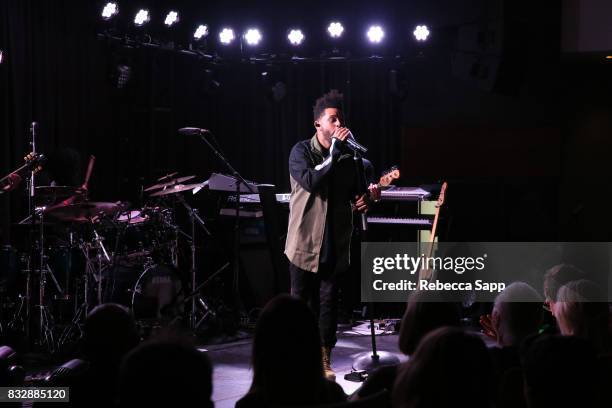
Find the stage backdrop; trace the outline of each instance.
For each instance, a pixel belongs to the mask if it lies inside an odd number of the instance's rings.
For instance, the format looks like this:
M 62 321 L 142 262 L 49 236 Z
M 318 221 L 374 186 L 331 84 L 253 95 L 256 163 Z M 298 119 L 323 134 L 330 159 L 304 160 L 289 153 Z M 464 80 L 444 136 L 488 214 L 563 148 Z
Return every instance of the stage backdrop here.
M 553 239 L 558 236 L 559 218 L 580 236 L 601 239 L 609 235 L 588 234 L 590 220 L 600 216 L 595 206 L 585 218 L 588 200 L 575 201 L 574 170 L 589 169 L 591 153 L 603 154 L 610 142 L 582 142 L 585 130 L 597 136 L 608 128 L 592 119 L 597 112 L 610 113 L 608 93 L 601 90 L 592 108 L 584 102 L 598 87 L 585 85 L 590 78 L 584 68 L 563 70 L 559 57 L 561 19 L 558 2 L 425 0 L 362 2 L 337 1 L 332 4 L 232 1 L 219 4 L 190 1 L 148 1 L 159 12 L 173 6 L 185 11 L 186 27 L 200 16 L 245 27 L 255 22 L 278 31 L 292 21 L 323 31 L 331 16 L 343 16 L 355 43 L 365 41 L 356 29 L 375 21 L 387 22 L 396 29 L 388 37 L 408 41 L 415 23 L 431 22 L 432 36 L 429 45 L 401 50 L 402 58 L 274 64 L 235 62 L 213 65 L 192 56 L 148 47 L 128 47 L 98 38 L 102 1 L 7 0 L 0 2 L 0 49 L 5 51 L 4 63 L 0 65 L 0 170 L 4 174 L 20 164 L 28 149 L 30 122 L 39 122 L 38 150 L 56 158 L 60 149 L 74 149 L 81 158 L 74 171 L 80 179 L 90 153 L 98 157 L 90 185 L 92 199 L 100 201 L 139 200 L 140 188 L 166 173 L 177 171 L 206 179 L 212 171 L 226 171 L 201 141 L 177 134 L 178 127 L 193 126 L 211 129 L 229 160 L 247 179 L 277 185 L 279 191 L 289 191 L 287 160 L 292 144 L 313 134 L 312 104 L 319 95 L 335 87 L 344 93 L 348 125 L 370 150 L 368 155 L 379 172 L 396 163 L 405 169 L 401 183 L 408 185 L 434 183 L 446 178 L 454 182 L 453 200 L 467 232 L 476 218 L 484 230 L 496 229 L 494 235 L 466 234 L 480 240 L 522 238 L 533 217 L 518 226 L 516 222 L 490 223 L 486 219 L 524 219 L 521 214 L 535 208 L 547 218 L 538 218 L 537 238 Z M 25 215 L 25 194 L 22 188 L 0 197 L 0 233 L 2 242 L 9 242 L 9 225 Z M 308 43 L 317 56 L 327 46 L 321 36 Z M 469 64 L 468 54 L 476 52 L 485 64 Z M 491 190 L 498 199 L 495 205 L 482 205 Z M 478 43 L 489 35 L 502 40 L 498 44 Z M 610 78 L 606 70 L 599 69 L 598 81 Z M 136 6 L 130 3 L 121 10 L 130 14 Z M 580 106 L 581 116 L 573 115 Z

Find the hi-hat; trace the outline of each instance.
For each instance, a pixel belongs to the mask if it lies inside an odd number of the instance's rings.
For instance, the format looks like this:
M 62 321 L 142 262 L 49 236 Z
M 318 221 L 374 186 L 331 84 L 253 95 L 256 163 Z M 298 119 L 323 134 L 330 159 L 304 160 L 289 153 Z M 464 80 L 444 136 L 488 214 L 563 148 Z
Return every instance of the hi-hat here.
M 162 183 L 159 183 L 146 188 L 146 189 L 143 190 L 146 192 L 174 185 L 177 185 L 195 178 L 195 177 L 196 176 L 192 175 L 190 176 L 180 177 L 176 179 L 171 179 L 170 181 Z
M 201 187 L 204 185 L 201 183 L 194 184 L 186 184 L 188 185 L 179 184 L 167 187 L 166 189 L 156 192 L 150 195 L 150 197 L 157 197 L 162 196 L 179 193 L 181 192 L 193 190 L 199 187 Z

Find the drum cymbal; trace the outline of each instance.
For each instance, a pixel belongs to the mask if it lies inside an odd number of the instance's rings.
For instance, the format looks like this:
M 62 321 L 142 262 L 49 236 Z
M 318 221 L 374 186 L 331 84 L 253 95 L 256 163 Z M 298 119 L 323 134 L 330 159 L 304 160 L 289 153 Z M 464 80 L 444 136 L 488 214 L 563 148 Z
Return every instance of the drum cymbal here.
M 45 210 L 45 215 L 62 221 L 75 222 L 86 222 L 92 220 L 95 216 L 112 215 L 121 209 L 120 205 L 116 203 L 106 202 L 96 202 L 86 201 L 79 203 L 66 205 L 64 204 L 60 204 L 50 207 Z
M 174 185 L 177 185 L 195 178 L 195 177 L 196 176 L 192 175 L 190 176 L 180 177 L 175 179 L 171 179 L 170 181 L 162 183 L 159 183 L 146 188 L 146 189 L 143 190 L 146 192 Z
M 204 185 L 201 183 L 197 183 L 195 184 L 188 184 L 184 185 L 182 184 L 178 184 L 170 186 L 163 190 L 154 193 L 149 196 L 153 197 L 163 196 L 167 195 L 174 194 L 186 191 L 193 190 L 199 187 L 201 187 Z
M 76 194 L 80 194 L 84 192 L 83 188 L 72 186 L 36 186 L 35 189 L 36 194 L 45 195 L 61 195 L 68 196 Z
M 86 191 L 79 187 L 69 186 L 39 186 L 35 188 L 35 193 L 36 201 L 38 205 L 51 205 L 55 203 L 60 200 L 70 197 L 81 197 L 85 195 Z
M 178 174 L 178 172 L 174 172 L 167 174 L 157 179 L 158 182 L 162 182 L 163 181 L 172 179 L 172 178 Z

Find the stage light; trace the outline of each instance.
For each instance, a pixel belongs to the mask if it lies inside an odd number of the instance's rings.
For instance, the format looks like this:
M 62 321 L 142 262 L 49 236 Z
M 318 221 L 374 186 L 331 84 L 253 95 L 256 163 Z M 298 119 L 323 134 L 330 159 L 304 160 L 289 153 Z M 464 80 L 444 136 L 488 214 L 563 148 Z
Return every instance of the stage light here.
M 0 64 L 2 64 L 4 60 L 4 53 L 1 49 L 0 51 Z
M 377 26 L 371 26 L 368 31 L 367 34 L 367 38 L 368 36 L 370 42 L 375 43 L 380 43 L 384 37 L 384 32 L 381 27 L 376 25 Z
M 415 28 L 415 29 L 413 33 L 417 41 L 426 41 L 430 33 L 426 25 L 420 25 Z
M 221 43 L 227 45 L 231 43 L 235 38 L 234 31 L 230 28 L 223 28 L 223 29 L 219 34 L 219 39 Z
M 303 41 L 305 37 L 301 30 L 297 29 L 293 29 L 288 33 L 288 38 L 289 42 L 293 45 L 300 45 Z
M 112 2 L 108 2 L 104 7 L 102 12 L 101 14 L 103 18 L 103 19 L 108 20 L 115 16 L 119 12 L 117 4 Z
M 261 32 L 257 29 L 249 29 L 245 32 L 244 36 L 244 40 L 245 39 L 248 45 L 256 45 L 261 41 L 262 37 Z
M 144 9 L 141 9 L 137 14 L 134 19 L 134 23 L 138 26 L 141 26 L 145 24 L 150 21 L 149 11 Z
M 344 30 L 344 28 L 341 23 L 337 22 L 332 22 L 328 27 L 327 29 L 329 33 L 329 35 L 333 38 L 337 38 L 341 36 Z
M 171 27 L 171 26 L 179 21 L 179 17 L 178 12 L 174 11 L 170 11 L 166 16 L 164 23 L 166 26 Z
M 199 25 L 195 32 L 194 33 L 194 38 L 197 40 L 199 40 L 208 36 L 208 27 L 205 25 Z

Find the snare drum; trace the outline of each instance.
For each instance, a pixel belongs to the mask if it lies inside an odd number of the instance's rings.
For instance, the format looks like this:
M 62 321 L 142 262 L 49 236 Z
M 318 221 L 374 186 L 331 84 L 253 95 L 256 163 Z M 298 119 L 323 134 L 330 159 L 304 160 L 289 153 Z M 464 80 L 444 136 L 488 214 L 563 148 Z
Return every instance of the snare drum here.
M 124 223 L 130 225 L 141 224 L 149 221 L 150 217 L 142 210 L 133 210 L 127 211 L 119 214 L 116 220 L 120 223 Z

